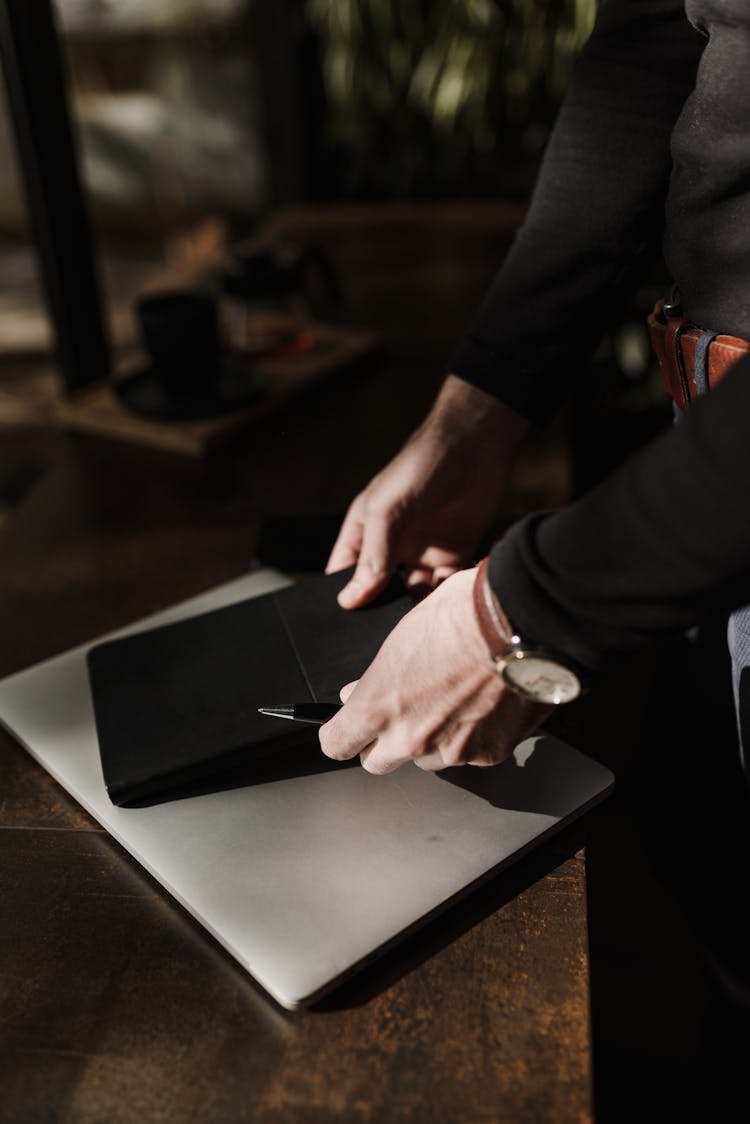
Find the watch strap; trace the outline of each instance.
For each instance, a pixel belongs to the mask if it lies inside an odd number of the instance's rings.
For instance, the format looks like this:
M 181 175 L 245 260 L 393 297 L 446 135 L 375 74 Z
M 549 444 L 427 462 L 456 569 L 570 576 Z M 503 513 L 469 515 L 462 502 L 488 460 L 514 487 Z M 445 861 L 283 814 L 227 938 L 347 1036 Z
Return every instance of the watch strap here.
M 479 564 L 473 586 L 473 602 L 479 627 L 493 660 L 501 658 L 513 644 L 515 639 L 513 630 L 489 582 L 488 567 L 489 560 L 486 556 Z
M 490 584 L 488 571 L 489 559 L 485 557 L 478 565 L 473 587 L 473 600 L 477 621 L 482 635 L 488 646 L 491 659 L 508 686 L 522 696 L 546 703 L 556 703 L 570 701 L 584 689 L 583 676 L 570 660 L 543 649 L 526 649 L 510 624 Z M 557 666 L 569 679 L 567 696 L 543 699 L 519 683 L 512 669 L 520 666 L 520 662 L 530 659 Z

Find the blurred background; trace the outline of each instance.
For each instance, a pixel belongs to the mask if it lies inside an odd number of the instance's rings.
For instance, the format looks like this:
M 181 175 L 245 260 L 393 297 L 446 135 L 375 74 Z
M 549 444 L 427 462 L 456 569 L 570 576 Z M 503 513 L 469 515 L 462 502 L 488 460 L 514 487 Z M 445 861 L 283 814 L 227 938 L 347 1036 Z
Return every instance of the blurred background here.
M 132 294 L 218 260 L 232 241 L 252 234 L 260 220 L 281 203 L 308 201 L 479 198 L 525 200 L 573 62 L 593 23 L 596 0 L 114 0 L 54 0 L 83 179 L 93 221 L 110 333 L 117 344 L 125 346 L 133 334 Z M 50 345 L 49 327 L 41 299 L 5 98 L 0 104 L 0 361 L 45 353 Z M 25 398 L 48 394 L 49 373 L 23 382 Z M 0 388 L 6 416 L 24 407 L 15 402 L 8 376 Z
M 81 169 L 92 222 L 108 332 L 117 360 L 137 339 L 133 299 L 146 290 L 180 285 L 225 261 L 228 250 L 285 206 L 448 201 L 507 203 L 519 222 L 573 65 L 594 23 L 595 0 L 53 0 Z M 55 373 L 38 362 L 50 353 L 50 329 L 40 290 L 5 98 L 0 101 L 0 425 L 38 414 L 58 390 Z M 662 282 L 657 278 L 637 298 L 631 314 L 603 344 L 570 424 L 588 433 L 586 443 L 574 442 L 577 478 L 583 488 L 664 424 L 666 406 L 642 321 Z
M 596 0 L 408 0 L 55 0 L 54 5 L 67 60 L 86 181 L 102 232 L 148 232 L 167 240 L 177 227 L 219 213 L 245 223 L 278 199 L 525 194 L 576 54 L 591 29 Z M 7 126 L 4 122 L 0 214 L 4 233 L 17 233 L 23 219 Z

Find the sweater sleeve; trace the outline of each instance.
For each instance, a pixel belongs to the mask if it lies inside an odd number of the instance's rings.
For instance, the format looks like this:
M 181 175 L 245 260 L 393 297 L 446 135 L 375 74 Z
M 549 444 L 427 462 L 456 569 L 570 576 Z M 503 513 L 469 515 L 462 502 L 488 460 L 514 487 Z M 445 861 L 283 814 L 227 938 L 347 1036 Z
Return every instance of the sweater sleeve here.
M 716 611 L 725 612 L 750 603 L 750 448 L 746 431 L 750 413 L 750 355 L 737 364 L 714 391 L 695 403 L 678 423 L 569 508 L 553 514 L 531 516 L 517 523 L 492 549 L 489 578 L 515 629 L 524 637 L 548 645 L 595 672 L 616 656 L 693 626 Z
M 683 103 L 692 88 L 704 40 L 686 21 L 683 0 L 603 0 L 595 28 L 579 59 L 568 93 L 547 147 L 528 215 L 474 322 L 458 346 L 449 367 L 453 373 L 498 397 L 530 420 L 545 422 L 554 414 L 569 389 L 569 380 L 586 361 L 604 333 L 620 314 L 661 234 L 670 170 L 670 135 Z

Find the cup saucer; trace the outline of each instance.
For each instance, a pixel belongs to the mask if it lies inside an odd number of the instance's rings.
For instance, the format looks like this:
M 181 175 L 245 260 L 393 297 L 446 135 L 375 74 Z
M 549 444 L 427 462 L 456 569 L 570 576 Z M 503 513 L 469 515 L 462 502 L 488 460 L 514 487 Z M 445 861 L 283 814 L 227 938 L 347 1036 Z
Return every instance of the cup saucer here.
M 189 397 L 181 398 L 166 392 L 153 365 L 149 364 L 123 379 L 117 380 L 114 385 L 115 392 L 122 403 L 135 412 L 159 419 L 198 419 L 218 416 L 244 407 L 262 395 L 267 387 L 267 380 L 243 358 L 226 353 L 221 360 L 221 367 L 216 385 L 207 392 Z

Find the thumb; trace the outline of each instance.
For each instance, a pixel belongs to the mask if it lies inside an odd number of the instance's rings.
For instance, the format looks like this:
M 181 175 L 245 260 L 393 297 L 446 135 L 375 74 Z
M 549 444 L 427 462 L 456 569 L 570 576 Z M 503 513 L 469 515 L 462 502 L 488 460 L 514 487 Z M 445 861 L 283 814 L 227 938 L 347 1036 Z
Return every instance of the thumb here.
M 348 609 L 361 607 L 373 599 L 386 585 L 395 569 L 394 548 L 398 528 L 395 522 L 382 516 L 372 517 L 364 525 L 361 547 L 355 571 L 347 585 L 339 592 L 338 601 L 341 606 Z
M 342 703 L 346 703 L 357 686 L 358 680 L 355 680 L 344 685 L 339 692 L 339 696 Z

